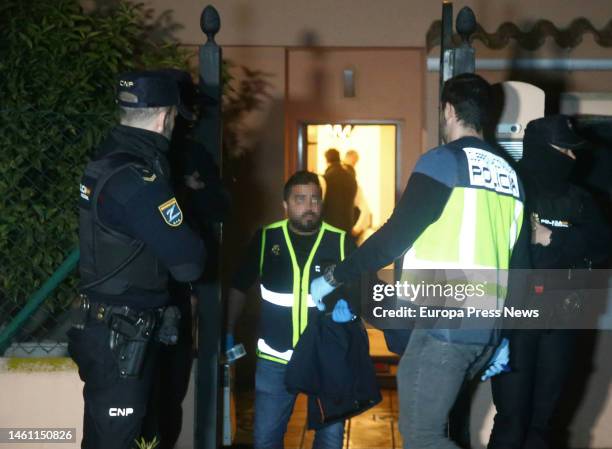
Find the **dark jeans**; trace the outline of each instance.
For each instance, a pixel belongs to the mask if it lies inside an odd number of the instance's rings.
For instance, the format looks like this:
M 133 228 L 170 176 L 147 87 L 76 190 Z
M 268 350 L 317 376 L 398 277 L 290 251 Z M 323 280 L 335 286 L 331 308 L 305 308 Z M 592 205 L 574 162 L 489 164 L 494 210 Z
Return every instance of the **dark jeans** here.
M 84 424 L 82 449 L 131 449 L 135 447 L 134 442 L 140 435 L 142 421 L 145 414 L 153 380 L 156 359 L 157 347 L 154 342 L 149 345 L 140 378 L 121 378 L 113 355 L 109 347 L 109 329 L 105 323 L 89 322 L 83 330 L 71 329 L 68 333 L 69 342 L 68 349 L 70 355 L 78 366 L 80 378 L 84 383 Z
M 286 365 L 258 358 L 255 377 L 256 387 L 254 422 L 254 449 L 282 449 L 284 445 L 283 441 L 296 399 L 296 395 L 287 391 L 284 381 Z M 341 449 L 343 444 L 344 423 L 335 423 L 316 431 L 313 445 L 313 449 Z
M 459 446 L 447 438 L 447 426 L 448 416 L 465 382 L 477 374 L 486 364 L 490 358 L 494 348 L 482 345 L 450 343 L 433 337 L 425 330 L 414 330 L 400 362 L 397 377 L 400 406 L 399 428 L 403 438 L 405 449 L 458 449 Z
M 514 331 L 510 339 L 511 372 L 493 378 L 492 383 L 493 400 L 497 410 L 488 449 L 545 449 L 550 447 L 551 420 L 562 393 L 571 368 L 575 345 L 575 330 L 522 330 Z

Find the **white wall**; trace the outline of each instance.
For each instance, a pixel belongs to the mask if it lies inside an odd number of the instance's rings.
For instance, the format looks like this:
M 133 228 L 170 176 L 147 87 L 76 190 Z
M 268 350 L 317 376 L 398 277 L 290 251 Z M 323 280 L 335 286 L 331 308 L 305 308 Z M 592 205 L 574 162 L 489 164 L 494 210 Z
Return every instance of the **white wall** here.
M 12 359 L 0 358 L 0 427 L 40 427 L 77 428 L 77 444 L 29 444 L 26 449 L 79 449 L 82 433 L 82 385 L 75 368 L 69 359 L 55 359 L 53 363 L 41 364 L 36 368 L 8 369 Z M 594 372 L 585 380 L 586 388 L 575 417 L 570 427 L 572 448 L 612 448 L 612 409 L 610 380 L 612 376 L 612 361 L 609 356 L 612 351 L 612 333 L 606 332 L 599 335 L 591 365 Z M 490 397 L 489 382 L 480 385 L 472 404 L 471 423 L 474 449 L 484 449 L 490 433 L 494 411 Z M 194 424 L 194 388 L 192 380 L 184 405 L 183 431 L 176 449 L 191 449 Z M 16 449 L 16 444 L 0 444 L 0 449 Z M 568 391 L 580 388 L 579 384 L 568 385 Z
M 83 385 L 79 377 L 75 366 L 70 359 L 16 359 L 0 358 L 0 428 L 76 428 L 77 437 L 75 443 L 20 444 L 0 444 L 0 449 L 14 449 L 18 448 L 37 449 L 79 449 L 82 436 L 83 403 L 82 392 Z M 183 431 L 175 449 L 192 449 L 193 445 L 194 387 L 191 381 L 184 406 Z

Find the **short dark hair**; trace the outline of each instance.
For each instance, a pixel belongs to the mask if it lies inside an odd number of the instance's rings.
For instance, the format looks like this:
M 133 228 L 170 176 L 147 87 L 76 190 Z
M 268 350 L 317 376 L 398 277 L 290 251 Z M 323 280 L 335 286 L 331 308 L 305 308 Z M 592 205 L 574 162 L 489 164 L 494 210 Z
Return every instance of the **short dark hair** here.
M 491 118 L 492 100 L 492 90 L 490 84 L 480 76 L 472 73 L 464 73 L 451 78 L 444 83 L 441 96 L 441 100 L 442 106 L 448 103 L 454 107 L 458 119 L 467 127 L 472 128 L 478 132 L 482 131 L 488 124 Z
M 329 148 L 325 153 L 325 157 L 328 164 L 338 162 L 340 162 L 340 154 L 337 149 L 333 148 Z
M 285 201 L 287 201 L 291 192 L 292 188 L 297 185 L 302 185 L 313 184 L 322 189 L 319 180 L 318 175 L 314 173 L 308 171 L 302 170 L 295 173 L 289 178 L 285 184 L 284 189 L 283 197 Z

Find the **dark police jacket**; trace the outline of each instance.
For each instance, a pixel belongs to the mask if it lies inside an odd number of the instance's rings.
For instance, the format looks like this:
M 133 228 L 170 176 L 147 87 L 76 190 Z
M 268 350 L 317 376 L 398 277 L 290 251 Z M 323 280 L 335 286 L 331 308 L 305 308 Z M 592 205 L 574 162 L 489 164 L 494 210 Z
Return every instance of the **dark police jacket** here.
M 539 222 L 552 230 L 551 242 L 548 246 L 532 245 L 532 261 L 535 269 L 585 269 L 594 267 L 606 260 L 610 252 L 610 230 L 591 195 L 580 187 L 569 184 L 565 193 L 535 193 L 529 201 L 528 206 L 529 211 L 536 214 Z
M 317 429 L 333 423 L 342 421 L 365 411 L 381 401 L 381 395 L 377 384 L 374 366 L 369 354 L 369 344 L 367 334 L 360 320 L 355 320 L 345 323 L 334 323 L 329 314 L 319 313 L 302 336 L 287 367 L 285 378 L 285 384 L 290 392 L 302 392 L 308 394 L 308 428 Z
M 575 313 L 582 308 L 586 312 L 585 304 L 590 303 L 588 310 L 597 311 L 596 303 L 597 291 L 605 291 L 607 282 L 602 282 L 601 271 L 590 269 L 600 267 L 610 256 L 610 230 L 591 195 L 580 187 L 569 184 L 565 192 L 549 192 L 535 190 L 528 204 L 530 212 L 536 214 L 538 221 L 552 231 L 550 244 L 546 246 L 535 244 L 531 245 L 531 254 L 534 270 L 530 300 L 540 304 L 543 316 L 551 322 L 551 326 L 565 326 L 576 323 L 577 317 L 587 315 Z
M 87 166 L 81 182 L 79 208 L 80 216 L 79 229 L 81 289 L 92 301 L 141 308 L 164 306 L 168 300 L 167 284 L 169 273 L 178 281 L 188 282 L 197 279 L 201 272 L 204 260 L 204 248 L 201 240 L 184 222 L 182 211 L 170 187 L 168 166 L 165 155 L 169 144 L 167 139 L 159 133 L 121 125 L 114 128 L 106 140 L 102 143 L 96 156 Z
M 346 233 L 325 223 L 322 224 L 304 267 L 300 269 L 290 238 L 288 228 L 288 220 L 283 220 L 267 226 L 262 230 L 261 239 L 259 267 L 262 304 L 260 312 L 259 333 L 257 345 L 257 354 L 261 358 L 284 364 L 290 360 L 295 346 L 307 325 L 318 312 L 309 292 L 311 280 L 322 274 L 324 267 L 344 259 Z
M 527 194 L 527 211 L 531 214 L 536 214 L 541 224 L 552 230 L 550 245 L 544 246 L 536 244 L 531 246 L 531 255 L 533 267 L 537 269 L 555 269 L 588 268 L 607 259 L 610 248 L 610 230 L 594 200 L 588 192 L 573 183 L 573 176 L 576 165 L 576 161 L 552 147 L 546 138 L 547 133 L 535 132 L 525 132 L 523 156 L 518 165 L 519 171 L 525 183 Z

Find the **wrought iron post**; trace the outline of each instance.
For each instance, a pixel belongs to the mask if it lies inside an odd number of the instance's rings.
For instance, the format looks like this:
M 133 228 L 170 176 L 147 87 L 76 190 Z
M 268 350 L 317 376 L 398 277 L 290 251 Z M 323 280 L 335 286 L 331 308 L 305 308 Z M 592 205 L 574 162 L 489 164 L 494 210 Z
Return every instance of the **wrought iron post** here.
M 473 11 L 468 7 L 463 7 L 457 16 L 456 23 L 456 27 L 457 31 L 461 37 L 462 41 L 458 47 L 454 47 L 452 40 L 453 31 L 452 28 L 452 17 L 453 13 L 452 2 L 444 1 L 442 9 L 442 23 L 440 49 L 440 68 L 439 72 L 440 86 L 440 97 L 442 92 L 442 88 L 445 81 L 452 77 L 462 73 L 471 73 L 475 72 L 475 51 L 470 42 L 470 36 L 475 32 L 477 23 Z M 439 140 L 442 144 L 442 131 L 443 121 L 442 112 L 440 109 L 439 134 Z
M 442 7 L 442 17 L 440 43 L 440 57 L 439 80 L 439 94 L 440 99 L 444 82 L 451 76 L 446 76 L 446 72 L 449 65 L 450 56 L 452 51 L 452 36 L 453 32 L 452 28 L 453 6 L 451 2 L 444 1 Z M 443 119 L 442 115 L 441 102 L 438 102 L 439 114 L 439 143 L 442 144 L 443 128 Z
M 464 7 L 458 13 L 456 21 L 456 29 L 461 38 L 462 42 L 458 47 L 454 49 L 453 66 L 452 76 L 464 73 L 475 73 L 475 51 L 470 42 L 470 36 L 476 31 L 476 19 L 472 10 L 468 7 Z
M 449 77 L 447 71 L 450 64 L 450 57 L 453 45 L 452 40 L 453 29 L 452 25 L 453 11 L 453 5 L 451 2 L 445 1 L 442 6 L 442 19 L 441 26 L 440 49 L 440 68 L 439 72 L 440 90 L 441 91 L 443 84 Z
M 220 371 L 219 358 L 222 316 L 220 277 L 220 247 L 222 236 L 222 224 L 211 223 L 204 231 L 208 257 L 203 282 L 197 287 L 198 299 L 198 348 L 195 426 L 195 449 L 215 449 L 219 447 L 220 437 Z M 216 9 L 209 5 L 204 8 L 201 17 L 201 29 L 207 37 L 206 43 L 199 48 L 199 61 L 200 120 L 195 130 L 196 137 L 204 146 L 221 168 L 222 156 L 221 108 L 222 102 L 222 51 L 215 41 L 215 36 L 220 28 L 220 18 Z

